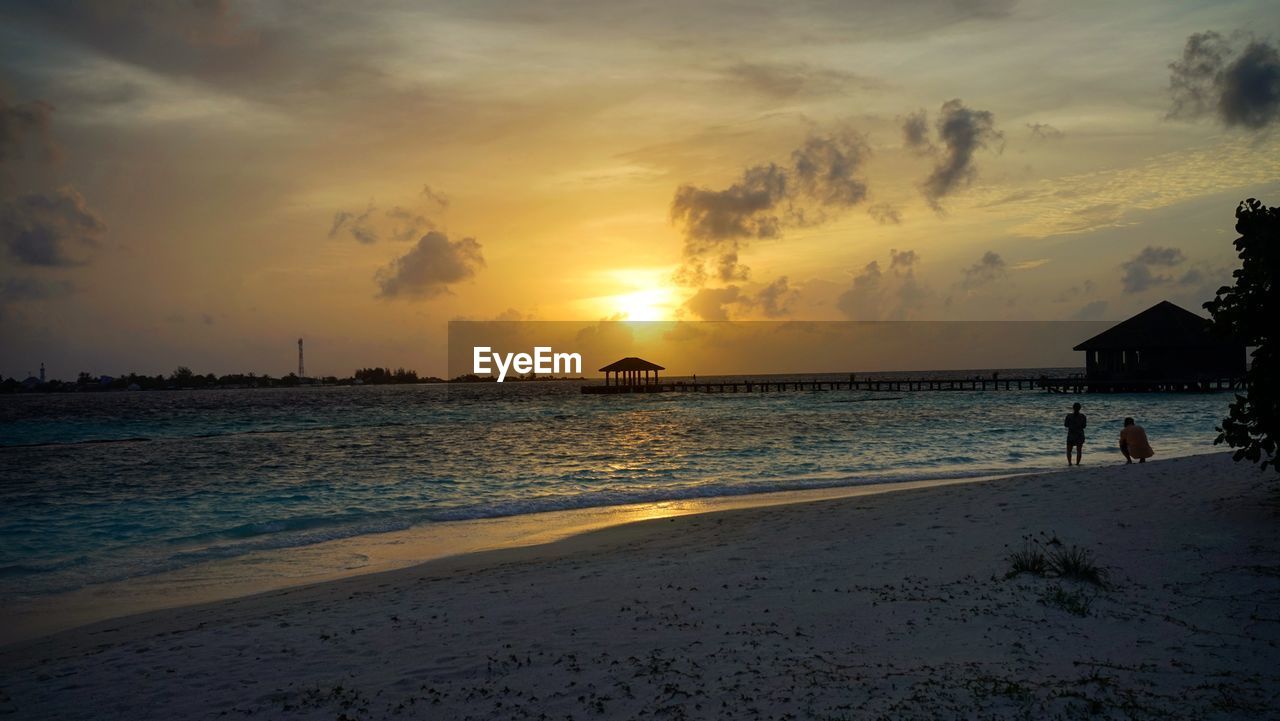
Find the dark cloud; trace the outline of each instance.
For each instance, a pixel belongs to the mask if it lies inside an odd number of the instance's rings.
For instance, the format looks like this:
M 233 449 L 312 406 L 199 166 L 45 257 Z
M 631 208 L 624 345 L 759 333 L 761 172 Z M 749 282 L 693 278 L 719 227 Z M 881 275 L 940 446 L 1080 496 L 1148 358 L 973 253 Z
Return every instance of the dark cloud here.
M 53 191 L 27 194 L 0 202 L 0 244 L 14 260 L 22 264 L 37 266 L 70 266 L 85 263 L 85 251 L 97 246 L 107 227 L 74 188 L 65 187 Z
M 1123 270 L 1122 285 L 1125 293 L 1139 293 L 1156 286 L 1167 284 L 1173 281 L 1172 276 L 1160 274 L 1157 268 L 1171 268 L 1184 262 L 1185 257 L 1180 249 L 1154 246 L 1147 246 L 1137 256 L 1121 265 Z
M 1070 318 L 1074 320 L 1098 320 L 1102 318 L 1109 307 L 1109 303 L 1105 300 L 1098 300 L 1087 303 L 1076 311 Z
M 799 200 L 813 200 L 821 208 L 843 208 L 857 204 L 866 197 L 867 184 L 856 175 L 869 150 L 861 136 L 850 135 L 841 137 L 809 137 L 802 147 L 792 152 L 792 172 L 799 190 L 792 197 Z
M 1037 123 L 1027 123 L 1027 127 L 1031 136 L 1038 140 L 1058 140 L 1065 137 L 1065 133 L 1059 129 L 1049 124 L 1035 122 Z
M 1169 112 L 1170 117 L 1194 118 L 1211 112 L 1216 105 L 1218 94 L 1215 85 L 1217 77 L 1226 63 L 1231 50 L 1226 40 L 1216 32 L 1193 33 L 1185 43 L 1182 59 L 1169 64 L 1170 74 L 1170 89 L 1173 104 Z
M 39 148 L 41 166 L 55 160 L 61 154 L 52 133 L 53 106 L 40 100 L 14 104 L 0 94 L 0 184 L 8 192 L 16 194 L 0 200 L 0 248 L 13 260 L 22 265 L 54 267 L 80 265 L 87 262 L 89 250 L 97 246 L 106 230 L 105 224 L 87 204 L 79 192 L 69 185 L 51 190 L 35 179 L 43 174 L 25 165 L 20 169 L 9 164 L 15 159 L 23 157 L 29 147 Z
M 449 292 L 449 285 L 472 278 L 485 264 L 479 243 L 473 238 L 467 237 L 453 242 L 442 232 L 432 231 L 422 236 L 411 250 L 376 272 L 375 279 L 380 289 L 379 296 L 385 298 L 407 297 L 430 298 Z
M 685 265 L 677 275 L 679 282 L 697 286 L 706 281 L 705 262 L 714 261 L 716 277 L 725 282 L 745 279 L 748 271 L 738 263 L 740 249 L 748 240 L 780 237 L 784 227 L 809 225 L 826 221 L 830 215 L 862 202 L 868 189 L 857 173 L 869 150 L 861 135 L 849 132 L 831 136 L 814 136 L 793 152 L 788 166 L 771 163 L 746 168 L 739 180 L 721 191 L 684 184 L 676 190 L 671 207 L 671 219 L 683 227 Z
M 927 112 L 923 109 L 905 116 L 902 126 L 904 142 L 907 147 L 916 150 L 931 150 L 933 146 L 929 138 L 929 131 L 927 121 Z
M 719 280 L 726 282 L 747 280 L 750 274 L 750 269 L 739 262 L 738 252 L 734 250 L 723 253 L 716 261 L 716 274 Z
M 424 184 L 421 194 L 428 201 L 442 209 L 448 208 L 450 204 L 450 200 L 448 196 L 441 192 L 434 190 L 429 184 Z
M 995 128 L 994 116 L 990 111 L 976 110 L 966 107 L 960 99 L 953 99 L 943 104 L 935 126 L 937 142 L 929 140 L 927 132 L 927 119 L 923 111 L 907 116 L 903 124 L 904 139 L 909 147 L 935 156 L 935 167 L 922 184 L 922 190 L 931 207 L 941 211 L 940 200 L 958 188 L 971 182 L 976 173 L 974 156 L 977 151 L 1003 140 L 1003 134 Z
M 799 294 L 790 288 L 788 277 L 780 276 L 772 282 L 757 291 L 753 294 L 737 285 L 733 285 L 717 288 L 701 288 L 685 302 L 683 307 L 701 320 L 714 321 L 730 320 L 731 314 L 730 309 L 735 306 L 740 310 L 758 309 L 762 315 L 771 318 L 783 317 L 789 313 L 791 304 Z
M 321 100 L 327 105 L 365 109 L 384 103 L 413 104 L 417 89 L 398 83 L 379 65 L 381 45 L 374 45 L 373 36 L 386 37 L 386 29 L 376 28 L 369 15 L 340 3 L 314 3 L 304 7 L 276 6 L 265 8 L 223 0 L 43 0 L 36 2 L 5 0 L 0 1 L 0 22 L 22 31 L 39 51 L 61 56 L 68 48 L 78 55 L 87 52 L 165 77 L 194 80 L 228 94 L 286 107 L 298 114 L 310 112 Z M 148 92 L 142 85 L 119 80 L 109 86 L 88 91 L 86 98 L 111 104 L 110 97 Z
M 687 185 L 678 188 L 672 203 L 672 220 L 683 223 L 687 252 L 692 255 L 702 255 L 705 250 L 713 250 L 726 241 L 735 241 L 748 238 L 774 238 L 780 233 L 781 221 L 777 214 L 787 195 L 787 171 L 773 163 L 747 169 L 740 180 L 723 190 L 713 190 Z
M 690 298 L 685 302 L 684 307 L 700 319 L 706 321 L 724 321 L 729 320 L 729 310 L 728 306 L 742 303 L 744 299 L 741 289 L 736 284 L 720 288 L 701 288 Z
M 261 34 L 245 26 L 224 0 L 43 0 L 37 3 L 5 2 L 0 11 L 8 20 L 39 28 L 43 31 L 69 39 L 115 59 L 170 74 L 214 76 L 235 72 L 248 72 L 263 59 L 268 46 Z
M 891 260 L 890 265 L 891 270 L 910 271 L 919 260 L 919 255 L 913 250 L 898 251 L 891 248 L 890 253 Z
M 385 211 L 385 217 L 390 220 L 392 224 L 388 234 L 393 241 L 407 241 L 420 236 L 424 231 L 435 228 L 433 223 L 421 213 L 404 207 L 396 206 Z
M 1233 267 L 1217 266 L 1203 262 L 1184 270 L 1170 285 L 1168 299 L 1177 304 L 1190 308 L 1199 308 L 1206 301 L 1212 299 L 1221 286 L 1233 284 Z
M 883 275 L 878 261 L 872 260 L 853 279 L 850 287 L 837 298 L 837 308 L 848 318 L 858 320 L 879 319 L 879 310 L 882 301 L 883 287 Z
M 1250 42 L 1244 50 L 1224 71 L 1218 108 L 1222 120 L 1229 126 L 1239 125 L 1254 129 L 1265 127 L 1280 119 L 1280 56 L 1275 47 L 1263 42 Z
M 837 298 L 836 306 L 847 318 L 855 320 L 900 320 L 909 317 L 929 297 L 930 292 L 917 281 L 913 268 L 919 261 L 919 255 L 913 250 L 898 251 L 891 249 L 889 271 L 883 271 L 879 262 L 873 260 L 855 275 L 849 287 Z
M 335 215 L 328 234 L 328 238 L 334 238 L 344 229 L 357 241 L 364 244 L 372 244 L 378 242 L 378 234 L 371 224 L 371 218 L 376 211 L 371 202 L 364 212 L 358 213 L 346 211 L 338 211 Z
M 39 148 L 46 159 L 56 157 L 58 151 L 51 132 L 53 106 L 40 100 L 35 100 L 24 103 L 12 103 L 0 93 L 0 163 L 22 156 L 25 147 L 33 145 Z
M 780 276 L 756 294 L 754 302 L 761 310 L 762 314 L 770 318 L 777 318 L 787 315 L 790 311 L 790 306 L 798 294 L 790 288 L 787 276 Z
M 858 75 L 830 68 L 821 68 L 802 63 L 740 63 L 725 69 L 725 76 L 748 89 L 771 98 L 784 99 L 799 95 L 827 95 L 844 93 L 854 89 L 878 89 L 882 84 Z
M 1280 120 L 1280 53 L 1268 42 L 1256 40 L 1245 41 L 1242 46 L 1212 31 L 1190 35 L 1185 44 L 1182 58 L 1169 65 L 1172 102 L 1168 117 L 1190 119 L 1212 115 L 1227 127 L 1242 127 L 1254 130 L 1263 129 Z
M 420 238 L 424 232 L 435 229 L 435 224 L 420 210 L 397 205 L 382 211 L 370 200 L 364 212 L 338 211 L 334 216 L 328 235 L 332 239 L 345 230 L 353 238 L 360 243 L 370 245 L 376 243 L 383 237 L 402 242 Z M 423 195 L 429 204 L 438 208 L 447 207 L 448 198 L 432 191 L 429 186 L 424 186 Z
M 1179 264 L 1184 261 L 1185 257 L 1180 249 L 1154 246 L 1147 246 L 1130 262 L 1161 266 L 1171 266 Z
M 1007 273 L 1007 265 L 1003 258 L 993 251 L 986 251 L 979 260 L 964 270 L 964 278 L 961 284 L 965 289 L 974 289 L 991 283 L 1004 277 Z
M 1055 303 L 1063 303 L 1071 301 L 1075 299 L 1092 295 L 1096 289 L 1096 284 L 1091 279 L 1086 279 L 1081 284 L 1071 286 L 1060 293 L 1054 300 Z
M 870 293 L 879 289 L 883 276 L 878 260 L 872 260 L 866 264 L 862 270 L 854 277 L 850 289 L 841 296 L 838 302 L 838 307 L 851 317 L 855 317 L 860 306 L 865 304 L 855 304 L 851 301 L 857 300 L 857 296 Z
M 867 210 L 869 216 L 878 223 L 884 225 L 897 225 L 901 223 L 902 219 L 900 212 L 894 207 L 887 203 L 878 203 L 868 207 Z

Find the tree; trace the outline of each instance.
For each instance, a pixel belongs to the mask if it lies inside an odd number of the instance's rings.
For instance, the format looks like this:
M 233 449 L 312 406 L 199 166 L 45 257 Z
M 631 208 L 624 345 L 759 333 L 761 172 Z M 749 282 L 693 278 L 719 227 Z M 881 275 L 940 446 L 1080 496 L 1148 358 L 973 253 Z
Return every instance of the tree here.
M 1224 286 L 1218 290 L 1215 298 L 1203 305 L 1211 314 L 1215 330 L 1240 339 L 1248 346 L 1255 348 L 1251 354 L 1252 362 L 1247 374 L 1248 387 L 1244 395 L 1237 395 L 1221 425 L 1215 444 L 1226 443 L 1236 450 L 1233 459 L 1260 463 L 1264 470 L 1269 464 L 1280 472 L 1275 456 L 1280 429 L 1280 366 L 1277 362 L 1278 349 L 1274 335 L 1280 310 L 1280 208 L 1264 206 L 1260 201 L 1250 198 L 1239 205 L 1236 211 L 1236 230 L 1241 236 L 1233 242 L 1243 265 L 1233 273 L 1235 286 Z

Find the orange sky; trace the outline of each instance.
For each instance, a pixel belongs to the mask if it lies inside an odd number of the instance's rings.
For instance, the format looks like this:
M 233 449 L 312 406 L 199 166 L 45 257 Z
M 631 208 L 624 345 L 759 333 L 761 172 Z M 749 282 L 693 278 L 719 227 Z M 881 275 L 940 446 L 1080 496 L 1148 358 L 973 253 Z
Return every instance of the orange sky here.
M 1280 15 L 1265 2 L 1050 3 L 1007 0 L 825 3 L 607 3 L 561 0 L 549 3 L 387 3 L 368 10 L 340 3 L 51 3 L 6 5 L 0 12 L 0 375 L 23 377 L 45 361 L 52 375 L 169 371 L 181 363 L 200 371 L 285 373 L 293 369 L 296 337 L 307 337 L 309 371 L 346 376 L 357 366 L 390 364 L 443 375 L 450 319 L 1029 319 L 1120 319 L 1165 297 L 1194 310 L 1231 276 L 1234 204 L 1251 195 L 1275 205 L 1280 194 L 1280 87 L 1239 84 L 1240 77 L 1280 77 L 1275 47 Z M 1208 76 L 1187 75 L 1177 64 L 1213 56 L 1219 66 Z

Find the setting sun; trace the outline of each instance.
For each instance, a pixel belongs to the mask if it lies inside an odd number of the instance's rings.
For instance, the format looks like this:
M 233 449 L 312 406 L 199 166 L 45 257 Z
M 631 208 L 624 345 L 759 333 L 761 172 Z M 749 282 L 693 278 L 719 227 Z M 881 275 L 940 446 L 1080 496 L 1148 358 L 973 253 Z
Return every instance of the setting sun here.
M 672 290 L 668 288 L 654 288 L 615 296 L 608 298 L 606 304 L 611 307 L 611 315 L 621 314 L 625 320 L 636 321 L 648 321 L 667 320 L 672 318 L 672 310 L 675 306 Z
M 684 300 L 679 288 L 669 284 L 672 271 L 669 267 L 612 269 L 596 275 L 592 282 L 592 292 L 575 304 L 579 313 L 586 317 L 633 321 L 674 320 L 680 307 Z

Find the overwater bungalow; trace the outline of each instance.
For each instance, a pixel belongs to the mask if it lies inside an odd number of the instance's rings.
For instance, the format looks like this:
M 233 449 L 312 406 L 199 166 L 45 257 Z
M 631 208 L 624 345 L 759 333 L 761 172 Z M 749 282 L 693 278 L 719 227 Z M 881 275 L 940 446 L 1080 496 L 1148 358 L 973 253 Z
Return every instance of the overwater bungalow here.
M 1167 301 L 1162 302 L 1075 346 L 1074 350 L 1086 353 L 1086 381 L 1148 383 L 1168 381 L 1202 382 L 1241 378 L 1246 372 L 1246 349 L 1245 344 L 1213 332 L 1210 320 Z

